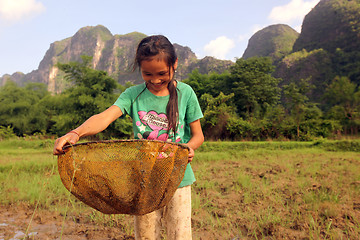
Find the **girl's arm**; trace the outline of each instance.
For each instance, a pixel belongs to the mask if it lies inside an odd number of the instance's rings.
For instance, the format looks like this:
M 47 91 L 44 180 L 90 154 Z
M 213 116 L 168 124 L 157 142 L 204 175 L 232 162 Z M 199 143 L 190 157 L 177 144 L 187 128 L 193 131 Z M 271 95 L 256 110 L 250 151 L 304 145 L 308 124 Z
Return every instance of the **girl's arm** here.
M 85 136 L 94 135 L 106 129 L 109 125 L 123 114 L 120 108 L 114 105 L 104 111 L 98 114 L 94 115 L 88 119 L 81 125 L 77 128 L 63 136 L 59 138 L 55 141 L 55 145 L 52 153 L 56 155 L 64 153 L 62 149 L 65 145 L 69 143 L 74 145 L 80 138 Z
M 201 126 L 200 121 L 201 120 L 197 120 L 189 124 L 190 125 L 191 133 L 192 136 L 189 142 L 186 144 L 190 149 L 188 160 L 190 163 L 193 159 L 194 155 L 194 150 L 201 146 L 204 141 L 204 137 Z

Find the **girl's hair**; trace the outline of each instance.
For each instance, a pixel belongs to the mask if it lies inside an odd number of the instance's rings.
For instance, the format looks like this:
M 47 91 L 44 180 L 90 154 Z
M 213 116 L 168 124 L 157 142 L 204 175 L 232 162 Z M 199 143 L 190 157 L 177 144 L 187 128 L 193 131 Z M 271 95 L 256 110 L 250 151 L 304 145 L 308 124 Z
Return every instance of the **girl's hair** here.
M 169 68 L 169 77 L 171 74 L 171 68 L 174 74 L 172 78 L 168 85 L 168 89 L 170 94 L 168 103 L 166 109 L 166 113 L 168 120 L 168 133 L 172 129 L 175 135 L 176 131 L 178 122 L 178 96 L 177 89 L 174 82 L 175 69 L 175 65 L 177 58 L 174 46 L 172 44 L 165 36 L 159 35 L 153 35 L 145 38 L 140 42 L 137 48 L 134 64 L 133 71 L 136 67 L 141 68 L 142 61 L 147 61 L 151 60 L 155 56 L 159 57 L 159 59 L 164 60 Z

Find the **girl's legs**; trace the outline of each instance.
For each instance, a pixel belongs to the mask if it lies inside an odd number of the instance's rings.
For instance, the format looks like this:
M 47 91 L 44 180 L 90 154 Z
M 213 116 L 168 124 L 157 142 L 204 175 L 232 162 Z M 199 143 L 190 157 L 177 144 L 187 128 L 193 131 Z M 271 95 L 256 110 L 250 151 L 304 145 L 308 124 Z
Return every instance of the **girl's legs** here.
M 148 214 L 141 216 L 135 216 L 135 239 L 142 239 L 155 240 L 160 239 L 160 233 L 163 220 L 166 227 L 167 239 L 172 240 L 178 240 L 182 239 L 187 240 L 192 240 L 191 225 L 191 186 L 187 186 L 182 188 L 177 189 L 173 197 L 170 201 L 167 206 L 163 208 Z
M 164 217 L 167 235 L 169 240 L 192 240 L 191 223 L 191 186 L 187 186 L 178 189 L 172 199 L 169 203 L 164 210 Z
M 148 214 L 140 216 L 135 216 L 134 221 L 135 239 L 138 240 L 153 240 L 160 239 L 161 221 L 163 209 L 159 209 Z

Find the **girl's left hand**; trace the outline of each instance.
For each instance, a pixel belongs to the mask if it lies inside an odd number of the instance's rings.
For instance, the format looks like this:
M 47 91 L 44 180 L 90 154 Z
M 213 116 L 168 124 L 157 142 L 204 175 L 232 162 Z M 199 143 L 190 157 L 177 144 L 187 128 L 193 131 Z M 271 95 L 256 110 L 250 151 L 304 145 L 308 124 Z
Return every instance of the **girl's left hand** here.
M 193 159 L 194 155 L 194 151 L 190 146 L 189 148 L 188 163 L 190 163 Z

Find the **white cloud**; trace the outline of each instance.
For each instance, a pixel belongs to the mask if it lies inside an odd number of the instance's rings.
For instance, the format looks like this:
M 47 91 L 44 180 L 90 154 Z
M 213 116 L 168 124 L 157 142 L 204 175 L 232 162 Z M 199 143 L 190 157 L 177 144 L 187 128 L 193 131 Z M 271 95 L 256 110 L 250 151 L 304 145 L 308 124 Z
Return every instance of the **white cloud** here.
M 275 23 L 291 24 L 292 23 L 296 21 L 302 21 L 305 15 L 317 4 L 318 4 L 320 0 L 312 0 L 308 1 L 302 0 L 291 0 L 288 4 L 281 6 L 274 7 L 271 12 L 268 18 Z
M 4 21 L 9 24 L 9 23 L 13 23 L 32 17 L 41 13 L 45 11 L 45 9 L 44 5 L 40 2 L 36 0 L 0 0 L 0 19 Z
M 238 42 L 242 42 L 247 40 L 249 35 L 247 34 L 242 34 L 244 35 L 239 35 L 237 39 Z
M 224 59 L 226 58 L 226 54 L 233 48 L 235 47 L 235 44 L 233 40 L 228 38 L 225 36 L 221 36 L 211 41 L 204 47 L 205 54 L 209 56 L 212 56 L 219 59 Z

